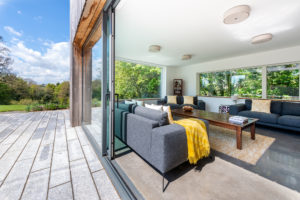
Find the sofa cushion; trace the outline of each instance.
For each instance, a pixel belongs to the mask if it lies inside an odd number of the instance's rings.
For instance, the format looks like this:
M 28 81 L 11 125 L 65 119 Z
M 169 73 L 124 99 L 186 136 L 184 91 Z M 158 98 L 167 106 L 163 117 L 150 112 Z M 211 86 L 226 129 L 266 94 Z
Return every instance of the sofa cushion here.
M 118 108 L 128 112 L 132 112 L 132 110 L 133 104 L 131 104 L 119 103 L 118 106 Z M 116 109 L 117 108 L 117 104 L 115 104 Z
M 261 100 L 255 99 L 253 100 L 252 101 L 252 106 L 251 111 L 256 112 L 272 113 L 270 112 L 271 110 L 271 100 Z
M 300 127 L 300 116 L 286 115 L 282 115 L 284 116 L 280 116 L 278 119 L 278 124 L 283 125 L 295 127 Z
M 184 98 L 183 100 L 183 96 L 177 96 L 177 104 L 183 104 Z
M 176 104 L 167 104 L 165 105 L 170 106 L 171 110 L 174 109 L 178 109 L 182 107 L 182 105 Z
M 276 124 L 279 116 L 278 114 L 270 113 L 257 112 L 251 111 L 242 111 L 238 113 L 238 115 L 252 118 L 256 118 L 263 122 L 269 123 L 273 123 Z
M 247 110 L 251 110 L 252 108 L 252 100 L 250 99 L 246 99 L 245 102 L 246 108 Z
M 140 106 L 137 106 L 134 110 L 134 114 L 141 116 L 145 118 L 150 119 L 159 123 L 159 127 L 160 126 L 168 125 L 168 113 L 161 111 L 155 110 L 148 108 Z
M 284 115 L 291 115 L 300 116 L 300 103 L 292 102 L 282 102 L 282 110 L 281 114 Z
M 271 101 L 271 113 L 280 114 L 281 114 L 282 106 L 282 102 L 280 101 Z
M 184 104 L 194 104 L 194 97 L 190 96 L 183 96 L 184 100 Z

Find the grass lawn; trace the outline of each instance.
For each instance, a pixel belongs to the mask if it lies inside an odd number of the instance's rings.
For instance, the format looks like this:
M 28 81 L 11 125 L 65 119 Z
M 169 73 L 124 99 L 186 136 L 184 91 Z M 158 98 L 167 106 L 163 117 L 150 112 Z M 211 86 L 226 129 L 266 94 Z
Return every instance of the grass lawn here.
M 26 111 L 26 107 L 28 106 L 25 105 L 0 105 L 0 112 L 16 111 Z

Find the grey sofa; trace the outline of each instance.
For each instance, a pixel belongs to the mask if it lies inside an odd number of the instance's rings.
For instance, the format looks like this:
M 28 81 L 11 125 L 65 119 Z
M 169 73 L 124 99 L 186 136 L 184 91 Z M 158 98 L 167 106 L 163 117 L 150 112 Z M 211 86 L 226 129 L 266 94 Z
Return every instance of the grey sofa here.
M 117 121 L 121 122 L 116 125 L 122 127 L 117 129 L 116 129 L 118 137 L 140 156 L 156 169 L 164 176 L 164 174 L 186 161 L 188 156 L 187 141 L 185 130 L 182 126 L 175 124 L 169 124 L 167 113 L 139 106 L 125 106 L 120 104 L 119 108 L 116 109 L 116 113 L 122 113 L 117 117 L 123 118 Z M 204 120 L 208 132 L 209 123 Z M 126 107 L 132 107 L 127 109 Z
M 177 96 L 176 101 L 177 99 L 177 104 L 168 104 L 167 97 L 166 95 L 165 98 L 158 100 L 157 103 L 159 105 L 166 105 L 170 106 L 171 109 L 175 109 L 182 108 L 184 106 L 192 106 L 194 109 L 205 110 L 205 102 L 201 100 L 198 100 L 197 96 L 194 96 L 193 99 L 193 104 L 183 104 L 184 102 L 184 97 L 182 96 Z
M 290 130 L 299 132 L 300 130 L 300 103 L 294 102 L 279 101 L 277 100 L 271 101 L 271 113 L 255 112 L 251 111 L 252 105 L 252 100 L 248 99 L 246 99 L 245 104 L 241 104 L 231 105 L 229 109 L 229 113 L 232 115 L 237 115 L 254 118 L 258 118 L 259 120 L 257 124 L 278 128 Z

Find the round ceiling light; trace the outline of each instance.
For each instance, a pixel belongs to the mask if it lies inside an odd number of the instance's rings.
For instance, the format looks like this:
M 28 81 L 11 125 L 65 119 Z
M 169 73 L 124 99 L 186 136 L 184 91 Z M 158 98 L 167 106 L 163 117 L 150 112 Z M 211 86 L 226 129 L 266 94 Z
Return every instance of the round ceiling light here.
M 182 60 L 190 60 L 192 57 L 192 55 L 186 54 L 188 55 L 183 55 L 182 58 Z
M 161 50 L 161 46 L 157 45 L 151 45 L 149 48 L 149 52 L 159 52 Z
M 241 22 L 245 20 L 249 17 L 251 8 L 247 5 L 240 5 L 235 7 L 234 7 L 228 10 L 224 13 L 224 18 L 223 22 L 226 24 L 235 24 Z
M 253 37 L 251 41 L 252 44 L 257 44 L 266 42 L 272 40 L 273 36 L 272 34 L 268 33 L 267 34 L 263 34 Z

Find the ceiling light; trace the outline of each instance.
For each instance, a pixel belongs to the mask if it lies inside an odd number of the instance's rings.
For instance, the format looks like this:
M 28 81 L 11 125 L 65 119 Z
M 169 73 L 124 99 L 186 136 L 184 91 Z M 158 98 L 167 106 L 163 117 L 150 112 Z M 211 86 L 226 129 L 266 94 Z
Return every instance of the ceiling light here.
M 182 58 L 182 60 L 188 60 L 192 58 L 192 55 L 186 54 L 188 55 L 183 55 Z
M 235 24 L 241 22 L 245 20 L 249 17 L 251 8 L 247 5 L 240 5 L 235 7 L 234 7 L 228 10 L 224 13 L 224 18 L 223 22 L 226 24 Z
M 253 37 L 251 41 L 252 44 L 257 44 L 266 42 L 272 40 L 273 36 L 272 34 L 268 33 L 267 34 L 263 34 Z
M 149 52 L 159 52 L 161 50 L 161 46 L 157 45 L 151 45 L 149 48 Z

